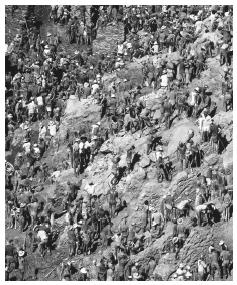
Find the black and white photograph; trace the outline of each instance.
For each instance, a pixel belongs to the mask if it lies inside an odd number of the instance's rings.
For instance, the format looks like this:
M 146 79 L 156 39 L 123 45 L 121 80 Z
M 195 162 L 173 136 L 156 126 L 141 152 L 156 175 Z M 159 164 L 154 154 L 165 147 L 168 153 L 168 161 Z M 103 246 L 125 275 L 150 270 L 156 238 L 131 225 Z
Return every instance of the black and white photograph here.
M 61 5 L 54 1 L 56 5 L 8 5 L 4 2 L 5 16 L 5 194 L 5 207 L 3 213 L 5 229 L 5 281 L 233 281 L 233 260 L 234 256 L 233 231 L 233 105 L 233 5 L 199 5 L 199 0 L 192 5 L 179 5 L 178 1 L 170 5 L 154 5 L 145 1 L 139 5 L 119 5 L 119 1 L 114 5 Z

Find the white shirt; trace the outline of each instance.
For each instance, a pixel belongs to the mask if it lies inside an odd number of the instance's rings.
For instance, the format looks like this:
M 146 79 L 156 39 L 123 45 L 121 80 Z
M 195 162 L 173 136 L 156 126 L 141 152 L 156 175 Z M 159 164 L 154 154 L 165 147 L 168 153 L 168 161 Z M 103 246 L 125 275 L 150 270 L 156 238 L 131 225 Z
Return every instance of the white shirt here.
M 51 136 L 55 136 L 56 134 L 56 125 L 54 124 L 49 126 L 48 126 L 50 133 Z
M 166 157 L 165 156 L 163 152 L 164 151 L 158 151 L 154 154 L 156 154 L 156 158 L 157 160 L 161 157 L 162 158 Z
M 93 94 L 99 89 L 99 85 L 96 83 L 92 85 L 92 94 Z
M 39 134 L 39 138 L 44 138 L 46 133 L 46 127 L 44 126 L 40 129 Z
M 118 46 L 118 52 L 119 54 L 123 54 L 123 44 L 119 45 Z
M 38 231 L 37 236 L 39 238 L 40 238 L 41 241 L 45 241 L 43 240 L 47 239 L 47 235 L 45 231 L 42 230 Z
M 210 131 L 211 119 L 212 118 L 208 115 L 207 117 L 203 119 L 203 131 Z
M 94 190 L 95 186 L 94 184 L 92 185 L 87 184 L 84 189 L 86 192 L 90 194 L 94 194 L 95 188 Z
M 54 171 L 51 176 L 51 178 L 53 178 L 57 179 L 59 177 L 60 173 L 60 171 L 58 170 L 56 171 Z
M 93 125 L 92 126 L 92 133 L 91 131 L 92 135 L 96 135 L 98 131 L 99 127 L 99 125 L 95 124 Z
M 161 76 L 161 87 L 167 87 L 168 85 L 168 79 L 167 74 L 165 74 Z
M 50 49 L 44 49 L 44 54 L 46 55 L 50 54 Z
M 35 108 L 36 106 L 34 102 L 32 100 L 32 102 L 27 105 L 29 106 L 27 106 L 30 114 L 34 113 Z
M 196 205 L 196 209 L 198 212 L 201 211 L 206 210 L 207 206 L 208 205 L 202 204 L 197 206 Z
M 198 271 L 199 273 L 203 273 L 205 269 L 207 266 L 204 261 L 200 260 L 198 260 Z
M 80 153 L 83 148 L 85 148 L 86 149 L 90 147 L 90 143 L 88 141 L 84 142 L 86 143 L 80 142 L 79 147 L 80 151 Z
M 157 44 L 155 45 L 153 45 L 153 51 L 154 53 L 158 53 L 158 50 L 159 48 Z
M 24 149 L 26 154 L 30 153 L 30 144 L 31 146 L 30 142 L 25 143 L 23 145 L 23 149 Z
M 197 93 L 193 91 L 191 94 L 191 98 L 190 105 L 193 106 L 194 106 L 196 99 Z
M 202 117 L 200 117 L 197 121 L 199 126 L 200 127 L 198 127 L 201 132 L 203 131 L 203 122 L 204 118 Z
M 43 100 L 42 96 L 40 96 L 36 98 L 37 102 L 37 103 L 39 106 L 43 106 Z

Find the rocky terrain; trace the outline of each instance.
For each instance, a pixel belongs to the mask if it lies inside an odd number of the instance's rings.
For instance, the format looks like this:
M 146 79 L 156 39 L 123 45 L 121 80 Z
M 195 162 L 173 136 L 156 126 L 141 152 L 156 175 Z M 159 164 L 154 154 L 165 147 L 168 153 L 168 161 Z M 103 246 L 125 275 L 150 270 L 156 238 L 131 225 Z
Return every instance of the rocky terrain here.
M 127 216 L 129 226 L 133 221 L 139 226 L 144 211 L 144 201 L 149 200 L 152 207 L 159 210 L 164 195 L 169 194 L 174 195 L 176 204 L 184 198 L 195 199 L 195 190 L 193 186 L 199 173 L 203 173 L 209 165 L 224 165 L 232 170 L 233 162 L 233 145 L 232 141 L 233 111 L 226 112 L 222 110 L 223 99 L 221 95 L 221 78 L 223 74 L 223 70 L 219 63 L 219 57 L 215 56 L 207 61 L 207 70 L 202 73 L 200 79 L 194 79 L 187 89 L 191 90 L 195 87 L 207 84 L 212 92 L 212 99 L 217 103 L 217 113 L 213 120 L 223 126 L 229 145 L 220 155 L 212 154 L 209 145 L 205 144 L 201 145 L 204 151 L 205 160 L 202 166 L 190 174 L 186 171 L 180 172 L 175 152 L 180 140 L 185 140 L 184 136 L 191 127 L 195 132 L 194 141 L 200 142 L 200 136 L 195 120 L 184 118 L 180 120 L 174 119 L 171 128 L 167 131 L 162 124 L 158 130 L 164 144 L 164 150 L 170 157 L 177 169 L 171 182 L 158 183 L 154 164 L 155 160 L 152 153 L 148 157 L 145 153 L 148 130 L 144 131 L 142 136 L 137 132 L 132 135 L 122 131 L 104 143 L 94 161 L 79 178 L 74 177 L 73 169 L 62 170 L 59 178 L 56 184 L 45 183 L 39 195 L 45 198 L 46 196 L 60 198 L 67 181 L 81 182 L 81 189 L 77 195 L 85 194 L 85 188 L 92 194 L 101 195 L 101 201 L 106 201 L 106 194 L 109 189 L 110 176 L 112 164 L 112 153 L 116 152 L 121 156 L 120 167 L 126 166 L 126 151 L 133 143 L 140 158 L 133 170 L 128 176 L 122 178 L 118 184 L 117 189 L 120 197 L 127 202 L 127 208 L 122 211 L 112 220 L 114 228 L 118 227 L 123 217 Z M 172 227 L 169 221 L 162 236 L 153 242 L 151 246 L 130 258 L 143 264 L 147 262 L 150 256 L 154 256 L 157 262 L 157 266 L 155 270 L 164 280 L 168 280 L 171 273 L 177 269 L 177 265 L 182 262 L 192 267 L 197 261 L 201 254 L 207 255 L 208 248 L 213 242 L 217 248 L 220 239 L 225 240 L 232 252 L 233 248 L 233 223 L 232 219 L 227 223 L 220 222 L 211 227 L 207 226 L 192 228 L 190 234 L 181 251 L 179 261 L 175 260 L 174 253 L 161 253 L 165 242 L 172 236 Z M 60 143 L 58 149 L 52 145 L 44 155 L 43 162 L 48 163 L 50 170 L 54 166 L 59 165 L 66 156 L 66 147 L 64 140 L 67 129 L 74 130 L 88 131 L 91 125 L 99 120 L 100 108 L 89 99 L 85 99 L 79 102 L 73 95 L 67 102 L 67 108 L 58 132 L 57 137 Z M 64 231 L 65 223 L 63 216 L 56 220 L 56 225 L 61 232 L 57 247 L 53 252 L 52 256 L 46 255 L 44 260 L 33 255 L 27 257 L 29 262 L 34 261 L 39 271 L 38 278 L 43 281 L 58 280 L 56 270 L 47 276 L 46 275 L 66 258 L 68 253 L 66 235 Z M 141 60 L 128 64 L 125 71 L 105 75 L 103 79 L 106 85 L 110 84 L 113 78 L 134 78 L 134 84 L 142 78 L 141 66 L 140 62 L 147 60 L 143 57 Z M 145 87 L 142 91 L 144 101 L 153 108 L 155 118 L 160 118 L 159 106 L 161 94 Z M 98 248 L 96 252 L 86 257 L 78 256 L 72 259 L 78 264 L 82 259 L 85 266 L 90 268 L 93 260 L 98 260 L 102 255 L 106 256 L 109 251 Z M 106 30 L 103 38 L 101 33 L 97 38 L 96 48 L 98 49 L 116 35 L 113 25 Z M 218 40 L 218 33 L 206 33 L 202 32 L 194 45 L 199 47 L 206 36 Z M 16 149 L 25 135 L 16 130 L 13 144 Z M 24 239 L 24 235 L 12 230 L 6 232 L 7 237 L 17 237 L 19 243 Z M 194 212 L 190 217 L 184 219 L 185 225 L 189 225 Z M 222 211 L 220 201 L 216 198 L 215 202 L 218 209 Z M 175 57 L 175 53 L 162 55 L 168 58 Z M 38 130 L 38 123 L 34 123 L 32 129 Z M 100 123 L 105 126 L 107 122 L 104 118 Z M 92 181 L 95 187 L 88 187 Z M 29 276 L 32 269 L 29 266 Z M 49 29 L 53 28 L 51 22 Z M 44 27 L 47 31 L 47 23 Z M 60 213 L 60 201 L 58 209 Z

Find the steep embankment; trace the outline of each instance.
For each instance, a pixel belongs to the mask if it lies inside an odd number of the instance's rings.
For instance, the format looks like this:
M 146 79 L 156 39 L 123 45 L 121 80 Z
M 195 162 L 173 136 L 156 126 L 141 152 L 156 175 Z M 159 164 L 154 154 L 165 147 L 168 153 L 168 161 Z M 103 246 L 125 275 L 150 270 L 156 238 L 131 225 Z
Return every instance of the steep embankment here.
M 149 130 L 145 129 L 142 137 L 139 133 L 129 134 L 122 131 L 115 137 L 111 138 L 103 144 L 93 163 L 89 165 L 84 174 L 77 178 L 73 175 L 73 169 L 62 170 L 57 183 L 53 185 L 45 184 L 43 190 L 40 194 L 62 199 L 67 180 L 82 183 L 78 196 L 82 194 L 86 196 L 85 188 L 97 195 L 102 194 L 100 200 L 104 207 L 108 209 L 108 203 L 105 195 L 109 189 L 109 183 L 111 179 L 112 153 L 116 152 L 121 156 L 120 167 L 126 166 L 126 151 L 133 143 L 138 154 L 138 160 L 132 172 L 127 176 L 122 178 L 116 188 L 121 198 L 127 201 L 128 206 L 112 220 L 114 229 L 118 228 L 124 216 L 128 216 L 128 224 L 135 222 L 138 227 L 144 214 L 144 201 L 149 199 L 151 207 L 159 211 L 163 196 L 169 193 L 174 195 L 176 202 L 186 198 L 195 199 L 195 190 L 193 186 L 196 181 L 198 173 L 204 172 L 209 165 L 219 165 L 223 163 L 229 167 L 232 162 L 232 143 L 222 155 L 211 154 L 209 144 L 203 144 L 205 159 L 203 165 L 192 174 L 185 171 L 175 174 L 171 183 L 165 181 L 159 184 L 157 180 L 154 155 L 146 156 L 146 136 Z M 162 236 L 153 242 L 148 248 L 130 258 L 143 264 L 147 262 L 150 256 L 154 256 L 158 264 L 155 271 L 165 279 L 175 270 L 178 262 L 182 262 L 193 266 L 201 254 L 206 255 L 209 246 L 213 241 L 216 247 L 220 239 L 224 239 L 232 250 L 232 220 L 228 223 L 219 222 L 211 228 L 207 226 L 201 228 L 197 227 L 192 229 L 189 236 L 180 253 L 180 260 L 176 261 L 173 253 L 162 254 L 163 245 L 172 237 L 172 224 L 168 223 Z M 93 100 L 87 99 L 80 102 L 73 96 L 67 102 L 67 108 L 57 135 L 59 142 L 59 150 L 52 145 L 41 161 L 48 163 L 50 170 L 54 165 L 59 167 L 62 160 L 66 158 L 66 146 L 64 140 L 67 129 L 74 131 L 89 132 L 91 125 L 100 119 L 100 106 L 94 104 Z M 232 138 L 233 112 L 220 112 L 222 102 L 221 91 L 221 78 L 223 71 L 219 64 L 217 56 L 207 60 L 207 69 L 201 75 L 200 79 L 194 79 L 189 87 L 190 91 L 197 86 L 208 84 L 212 93 L 211 97 L 217 104 L 218 108 L 214 120 L 225 128 L 228 141 Z M 179 169 L 175 153 L 176 148 L 180 140 L 184 141 L 189 129 L 194 129 L 195 133 L 194 142 L 200 142 L 200 135 L 194 120 L 184 118 L 179 121 L 174 119 L 171 128 L 167 131 L 162 124 L 158 130 L 164 144 L 164 151 L 169 154 L 175 166 Z M 39 269 L 39 280 L 44 280 L 44 276 L 67 256 L 67 236 L 64 229 L 65 225 L 64 216 L 55 220 L 56 226 L 61 232 L 58 248 L 54 251 L 52 256 L 47 256 L 45 261 L 37 259 L 33 255 L 29 257 L 36 262 Z M 106 74 L 103 79 L 106 85 L 112 82 L 113 78 L 142 78 L 141 66 L 138 62 L 127 64 L 125 71 L 112 74 Z M 159 91 L 154 93 L 149 89 L 144 88 L 143 93 L 147 105 L 152 106 L 156 117 L 160 117 L 159 109 L 162 95 Z M 90 267 L 94 259 L 99 260 L 102 255 L 107 256 L 110 249 L 103 250 L 99 248 L 96 252 L 86 257 L 74 257 L 77 266 L 82 259 L 84 265 Z M 19 144 L 23 135 L 18 130 L 15 135 L 15 145 Z M 49 280 L 59 280 L 55 271 L 45 279 Z M 199 49 L 202 42 L 202 34 L 195 44 Z M 183 223 L 188 226 L 191 222 L 190 218 L 186 218 Z M 170 58 L 175 57 L 175 53 L 162 56 Z M 216 200 L 217 207 L 221 210 L 220 201 Z M 94 184 L 93 188 L 89 186 L 90 181 Z M 104 118 L 102 124 L 106 123 Z M 146 57 L 140 60 L 145 61 Z M 33 126 L 37 128 L 37 123 Z M 60 205 L 57 210 L 60 211 Z

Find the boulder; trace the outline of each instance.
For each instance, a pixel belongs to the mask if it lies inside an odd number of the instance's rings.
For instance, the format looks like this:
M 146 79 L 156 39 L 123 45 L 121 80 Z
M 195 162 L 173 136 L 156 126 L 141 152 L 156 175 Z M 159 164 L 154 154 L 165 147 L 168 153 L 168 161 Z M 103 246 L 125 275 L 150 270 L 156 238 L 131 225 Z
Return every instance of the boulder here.
M 221 111 L 213 117 L 215 123 L 219 125 L 229 125 L 233 123 L 233 111 L 226 112 L 222 111 Z
M 219 159 L 218 155 L 214 153 L 210 154 L 209 156 L 205 157 L 205 162 L 210 166 L 216 165 L 218 163 Z
M 123 154 L 120 156 L 119 167 L 123 168 L 121 167 L 126 167 L 127 166 L 126 157 L 127 157 L 126 152 L 125 154 Z
M 108 141 L 104 142 L 100 149 L 100 153 L 106 154 L 111 153 L 113 153 L 114 149 L 113 150 L 113 145 L 109 139 Z
M 188 174 L 187 171 L 184 171 L 180 172 L 174 177 L 172 183 L 174 180 L 174 183 L 179 182 L 183 180 L 186 180 L 188 178 Z
M 151 152 L 149 155 L 149 157 L 152 162 L 156 162 L 156 157 L 155 152 Z
M 165 131 L 164 134 L 163 139 L 167 140 L 169 141 L 167 151 L 167 155 L 170 155 L 174 153 L 175 152 L 180 141 L 183 142 L 185 142 L 187 140 L 188 136 L 188 131 L 191 129 L 195 130 L 194 131 L 194 137 L 192 138 L 194 142 L 195 143 L 200 142 L 200 135 L 198 129 L 198 128 L 194 123 L 187 119 L 184 119 L 176 125 L 169 130 Z
M 170 263 L 165 264 L 163 263 L 159 264 L 158 264 L 155 269 L 153 273 L 153 274 L 157 274 L 161 276 L 163 281 L 166 281 L 171 274 L 175 271 L 176 267 L 176 266 Z
M 148 156 L 144 156 L 139 163 L 139 165 L 143 168 L 145 168 L 149 166 L 151 161 L 150 162 L 150 158 Z

